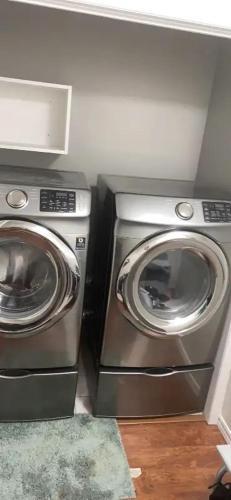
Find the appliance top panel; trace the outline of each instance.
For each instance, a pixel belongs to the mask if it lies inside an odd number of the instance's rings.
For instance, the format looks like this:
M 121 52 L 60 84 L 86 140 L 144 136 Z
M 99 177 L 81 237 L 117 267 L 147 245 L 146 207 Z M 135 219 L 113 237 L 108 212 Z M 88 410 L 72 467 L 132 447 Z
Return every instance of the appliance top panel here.
M 122 193 L 146 195 L 168 197 L 197 199 L 224 200 L 231 200 L 231 193 L 217 190 L 215 191 L 202 188 L 191 181 L 178 180 L 156 179 L 137 177 L 110 175 L 99 175 L 98 183 L 101 190 L 110 190 L 113 194 Z
M 138 195 L 118 193 L 116 196 L 116 210 L 117 218 L 121 220 L 146 224 L 165 225 L 177 227 L 187 226 L 187 227 L 219 225 L 227 225 L 231 226 L 231 202 L 227 200 L 225 201 L 221 200 L 197 199 L 170 197 Z
M 102 188 L 110 190 L 113 194 L 120 193 L 137 194 L 157 196 L 182 196 L 193 197 L 193 191 L 194 185 L 192 182 L 184 181 L 180 181 L 156 179 L 151 179 L 147 178 L 123 176 L 111 175 L 99 175 L 99 184 Z
M 4 166 L 0 166 L 0 184 L 8 184 L 30 186 L 37 186 L 39 187 L 44 186 L 53 188 L 70 189 L 74 189 L 89 190 L 89 188 L 84 174 L 80 172 L 68 171 L 59 171 L 55 170 L 31 168 L 27 167 Z
M 50 171 L 25 168 L 9 167 L 0 168 L 0 217 L 7 216 L 13 216 L 26 217 L 30 216 L 49 217 L 86 217 L 90 215 L 91 201 L 91 193 L 88 187 L 83 174 L 72 172 Z

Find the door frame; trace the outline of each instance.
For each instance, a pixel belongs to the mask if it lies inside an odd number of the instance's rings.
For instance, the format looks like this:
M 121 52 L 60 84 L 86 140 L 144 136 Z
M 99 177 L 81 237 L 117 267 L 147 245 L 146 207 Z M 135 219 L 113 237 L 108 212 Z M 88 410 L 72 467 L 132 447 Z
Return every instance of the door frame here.
M 228 288 L 229 280 L 229 265 L 226 257 L 223 251 L 217 243 L 209 237 L 194 231 L 180 230 L 169 230 L 161 233 L 144 241 L 140 244 L 125 258 L 119 272 L 116 285 L 116 295 L 122 314 L 134 325 L 141 331 L 147 335 L 152 337 L 181 336 L 188 334 L 198 329 L 210 320 L 221 305 L 223 301 Z M 141 274 L 147 264 L 157 256 L 170 250 L 183 249 L 181 248 L 189 249 L 205 260 L 214 271 L 215 280 L 215 284 L 211 294 L 198 309 L 185 318 L 182 318 L 177 321 L 173 320 L 165 320 L 158 317 L 147 312 L 140 300 L 138 293 L 138 285 Z
M 37 223 L 22 219 L 2 219 L 0 222 L 0 238 L 6 239 L 12 237 L 19 240 L 41 249 L 55 265 L 57 278 L 57 286 L 55 289 L 54 300 L 45 308 L 44 313 L 41 317 L 37 318 L 32 316 L 25 320 L 25 316 L 17 319 L 5 318 L 0 317 L 0 335 L 15 337 L 31 335 L 54 324 L 59 319 L 66 314 L 77 298 L 78 294 L 80 278 L 80 270 L 76 256 L 67 243 L 46 227 Z

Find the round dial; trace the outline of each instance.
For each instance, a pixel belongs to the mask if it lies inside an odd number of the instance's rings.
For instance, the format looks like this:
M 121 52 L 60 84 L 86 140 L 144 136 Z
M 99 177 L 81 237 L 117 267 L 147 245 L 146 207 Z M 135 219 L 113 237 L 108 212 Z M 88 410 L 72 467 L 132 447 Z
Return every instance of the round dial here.
M 27 195 L 24 191 L 15 189 L 15 190 L 10 191 L 7 195 L 6 200 L 9 206 L 10 206 L 13 208 L 23 208 L 27 203 L 28 199 Z
M 194 212 L 191 204 L 187 202 L 180 202 L 176 207 L 176 213 L 178 216 L 179 217 L 183 219 L 188 220 L 192 218 Z

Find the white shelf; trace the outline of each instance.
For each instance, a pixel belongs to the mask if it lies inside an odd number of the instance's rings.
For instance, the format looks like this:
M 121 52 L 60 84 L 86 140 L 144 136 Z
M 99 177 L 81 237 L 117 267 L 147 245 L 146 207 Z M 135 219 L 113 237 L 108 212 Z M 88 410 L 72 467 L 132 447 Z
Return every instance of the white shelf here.
M 227 445 L 227 444 L 225 445 L 219 445 L 218 444 L 217 449 L 226 467 L 227 471 L 231 472 L 231 445 Z
M 11 1 L 32 4 L 54 8 L 85 13 L 141 23 L 160 26 L 189 31 L 231 38 L 231 4 L 225 0 L 221 0 L 213 2 L 210 0 L 192 0 L 188 1 L 182 0 L 158 0 L 154 2 L 153 0 L 84 0 L 80 1 L 76 0 L 9 0 Z
M 0 77 L 0 148 L 17 150 L 21 150 L 61 154 L 67 154 L 68 150 L 72 86 L 62 85 Z

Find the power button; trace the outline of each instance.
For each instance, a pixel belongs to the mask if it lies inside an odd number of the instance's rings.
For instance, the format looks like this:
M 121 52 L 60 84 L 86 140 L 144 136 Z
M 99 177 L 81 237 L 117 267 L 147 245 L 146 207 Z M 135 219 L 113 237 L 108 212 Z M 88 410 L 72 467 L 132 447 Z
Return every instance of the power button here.
M 15 190 L 10 191 L 7 195 L 6 200 L 9 206 L 10 206 L 17 209 L 22 208 L 27 204 L 28 199 L 27 195 L 24 191 L 15 189 Z
M 188 220 L 192 218 L 194 212 L 191 204 L 187 202 L 182 202 L 178 204 L 177 203 L 176 210 L 175 208 L 177 216 L 181 218 L 181 219 Z

